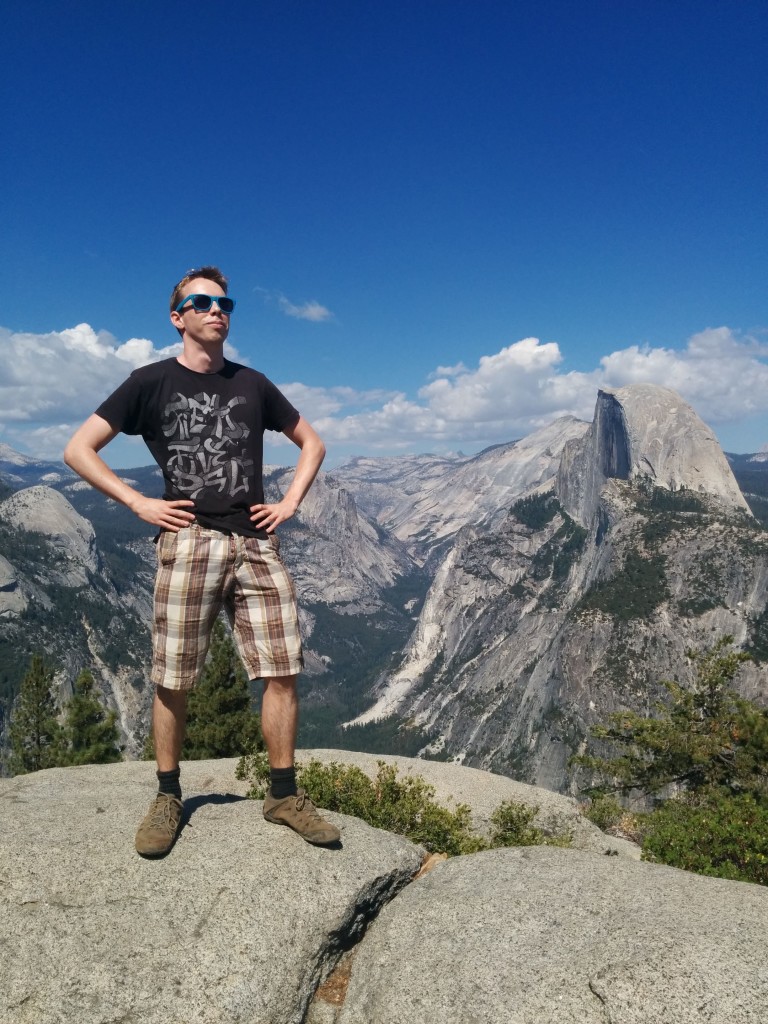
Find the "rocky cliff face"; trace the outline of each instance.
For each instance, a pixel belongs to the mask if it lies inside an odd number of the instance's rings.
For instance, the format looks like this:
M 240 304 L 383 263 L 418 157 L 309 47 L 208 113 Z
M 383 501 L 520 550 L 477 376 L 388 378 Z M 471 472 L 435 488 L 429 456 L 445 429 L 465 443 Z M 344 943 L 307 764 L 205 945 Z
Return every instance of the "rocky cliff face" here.
M 592 427 L 585 435 L 566 444 L 557 474 L 556 492 L 568 514 L 587 527 L 597 511 L 603 487 L 608 480 L 648 480 L 655 486 L 674 491 L 685 489 L 721 499 L 726 507 L 749 511 L 726 458 L 712 432 L 686 403 L 672 390 L 652 385 L 639 384 L 614 391 L 599 391 Z
M 473 456 L 438 457 L 427 455 L 385 459 L 355 458 L 333 474 L 355 497 L 360 506 L 377 520 L 379 525 L 402 542 L 415 562 L 433 571 L 440 555 L 444 554 L 460 529 L 469 523 L 477 524 L 495 516 L 509 505 L 510 499 L 551 479 L 556 472 L 563 449 L 584 435 L 590 425 L 571 417 L 563 417 L 520 441 L 493 447 Z
M 78 514 L 70 503 L 63 495 L 47 486 L 34 486 L 15 493 L 0 504 L 0 519 L 11 526 L 29 533 L 42 535 L 51 549 L 52 562 L 57 568 L 57 577 L 66 586 L 86 585 L 88 572 L 93 573 L 98 569 L 94 529 L 90 522 Z
M 78 513 L 62 493 L 42 484 L 17 491 L 0 504 L 0 656 L 0 735 L 3 728 L 3 705 L 6 712 L 31 655 L 39 652 L 56 664 L 61 703 L 69 698 L 73 681 L 82 668 L 90 668 L 108 704 L 118 712 L 128 753 L 137 756 L 146 730 L 147 700 L 145 678 L 149 655 L 148 623 L 151 605 L 152 575 L 148 568 L 151 544 L 134 541 L 134 548 L 121 548 L 118 561 L 99 552 L 92 524 Z
M 0 503 L 0 652 L 0 742 L 8 709 L 32 653 L 43 653 L 59 667 L 60 702 L 70 697 L 72 682 L 81 668 L 91 668 L 108 705 L 117 711 L 129 756 L 139 755 L 147 731 L 152 694 L 147 685 L 150 651 L 150 627 L 155 558 L 148 528 L 120 506 L 63 473 L 58 491 L 39 483 L 16 492 Z M 370 670 L 371 652 L 391 652 L 403 644 L 412 626 L 411 612 L 404 605 L 420 598 L 425 588 L 415 564 L 403 545 L 357 508 L 354 498 L 339 482 L 321 475 L 296 518 L 281 531 L 283 556 L 292 571 L 300 597 L 308 681 L 318 678 L 323 702 L 336 681 L 350 677 L 354 686 L 361 689 Z M 266 474 L 267 495 L 276 498 L 287 486 L 292 472 L 276 468 Z M 154 470 L 139 470 L 134 485 L 151 494 L 156 486 Z M 4 459 L 5 479 L 15 483 L 19 464 Z M 34 479 L 33 460 L 19 463 L 29 478 Z M 98 525 L 98 538 L 91 521 L 75 509 L 73 501 Z M 40 466 L 46 477 L 52 474 L 49 465 Z
M 582 745 L 590 725 L 621 706 L 648 710 L 659 693 L 656 682 L 665 677 L 691 678 L 686 649 L 705 647 L 722 634 L 730 634 L 758 658 L 743 671 L 742 688 L 751 697 L 768 698 L 765 631 L 768 590 L 768 534 L 751 518 L 722 452 L 713 448 L 709 431 L 673 392 L 645 386 L 599 395 L 593 428 L 567 444 L 553 485 L 538 488 L 494 526 L 465 526 L 437 571 L 402 663 L 378 682 L 374 704 L 355 721 L 361 723 L 392 715 L 418 724 L 432 739 L 428 750 L 556 789 L 573 787 L 567 761 Z

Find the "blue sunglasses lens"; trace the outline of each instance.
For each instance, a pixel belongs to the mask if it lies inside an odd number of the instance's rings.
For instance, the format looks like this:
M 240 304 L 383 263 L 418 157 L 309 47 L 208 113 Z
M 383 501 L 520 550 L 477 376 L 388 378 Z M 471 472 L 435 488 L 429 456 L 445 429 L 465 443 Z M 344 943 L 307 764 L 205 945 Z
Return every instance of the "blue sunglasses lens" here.
M 188 297 L 196 311 L 201 312 L 207 311 L 212 307 L 214 299 L 222 312 L 228 314 L 233 311 L 235 303 L 234 299 L 225 296 L 215 297 L 200 294 L 196 294 Z

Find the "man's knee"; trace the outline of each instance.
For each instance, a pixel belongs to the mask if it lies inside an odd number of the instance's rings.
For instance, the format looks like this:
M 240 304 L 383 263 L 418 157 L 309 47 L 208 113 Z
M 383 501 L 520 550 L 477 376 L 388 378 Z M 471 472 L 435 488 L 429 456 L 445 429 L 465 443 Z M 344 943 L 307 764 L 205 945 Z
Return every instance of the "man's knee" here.
M 162 705 L 170 710 L 177 710 L 186 708 L 188 690 L 177 690 L 157 685 L 155 689 L 156 696 L 158 700 Z
M 270 688 L 280 692 L 290 692 L 295 690 L 298 676 L 294 675 L 278 676 L 265 677 L 263 681 L 265 691 Z

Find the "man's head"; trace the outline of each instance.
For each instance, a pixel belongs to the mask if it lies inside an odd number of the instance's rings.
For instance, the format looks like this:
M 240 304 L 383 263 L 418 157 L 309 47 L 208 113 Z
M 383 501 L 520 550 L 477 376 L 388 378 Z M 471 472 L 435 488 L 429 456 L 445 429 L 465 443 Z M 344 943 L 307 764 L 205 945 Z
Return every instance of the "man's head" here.
M 170 301 L 170 319 L 182 337 L 188 332 L 195 336 L 202 327 L 215 328 L 217 324 L 223 324 L 225 328 L 223 338 L 227 335 L 229 327 L 229 314 L 231 310 L 222 310 L 217 302 L 213 301 L 205 309 L 205 300 L 194 302 L 185 300 L 191 296 L 208 296 L 214 299 L 227 295 L 228 281 L 219 268 L 212 266 L 204 266 L 190 271 L 174 286 Z

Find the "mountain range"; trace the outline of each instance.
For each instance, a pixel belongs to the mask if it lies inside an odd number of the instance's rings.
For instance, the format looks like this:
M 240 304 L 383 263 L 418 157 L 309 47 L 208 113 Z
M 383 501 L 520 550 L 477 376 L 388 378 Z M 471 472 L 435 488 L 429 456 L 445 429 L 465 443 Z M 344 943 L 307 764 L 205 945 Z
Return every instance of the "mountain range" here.
M 355 458 L 319 477 L 294 520 L 281 527 L 282 552 L 298 588 L 308 667 L 302 679 L 301 745 L 347 747 L 451 759 L 559 790 L 573 790 L 578 781 L 568 769 L 569 757 L 583 748 L 590 725 L 617 708 L 651 709 L 663 676 L 691 680 L 690 648 L 702 648 L 727 633 L 754 656 L 740 677 L 746 696 L 768 699 L 768 532 L 768 463 L 763 455 L 725 456 L 709 429 L 674 392 L 646 384 L 598 394 L 592 424 L 564 416 L 526 438 L 472 455 Z M 0 712 L 4 722 L 31 653 L 42 649 L 58 666 L 63 698 L 78 668 L 91 667 L 108 704 L 117 710 L 129 756 L 138 756 L 148 725 L 148 635 L 154 555 L 150 527 L 76 478 L 63 464 L 30 459 L 0 444 Z M 148 495 L 161 493 L 159 470 L 151 466 L 120 473 Z M 265 472 L 267 501 L 283 492 L 292 471 L 274 466 Z

